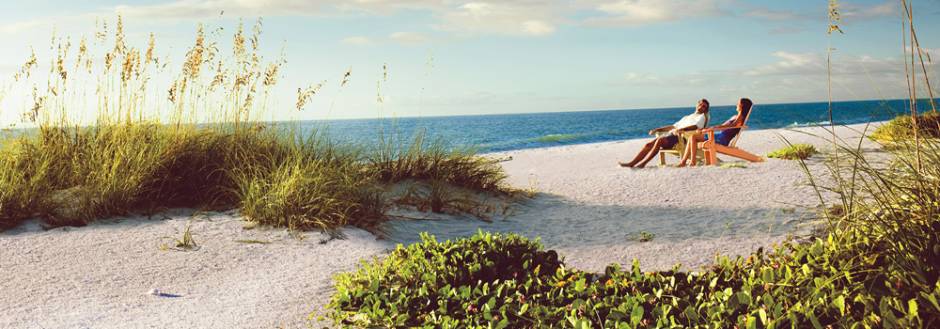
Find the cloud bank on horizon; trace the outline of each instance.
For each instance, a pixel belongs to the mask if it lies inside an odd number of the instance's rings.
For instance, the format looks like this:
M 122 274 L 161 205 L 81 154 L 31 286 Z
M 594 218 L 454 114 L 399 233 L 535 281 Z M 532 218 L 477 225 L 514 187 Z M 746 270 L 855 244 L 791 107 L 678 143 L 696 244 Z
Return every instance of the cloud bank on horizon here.
M 840 1 L 845 35 L 826 35 L 826 1 L 661 0 L 473 1 L 451 0 L 217 0 L 125 1 L 98 0 L 78 2 L 0 4 L 0 34 L 7 39 L 7 51 L 0 55 L 0 78 L 7 79 L 34 46 L 40 53 L 53 30 L 76 38 L 92 33 L 97 20 L 112 19 L 118 13 L 124 17 L 129 39 L 139 40 L 152 31 L 169 56 L 179 58 L 190 43 L 196 23 L 230 29 L 241 19 L 264 18 L 266 50 L 275 54 L 283 49 L 288 62 L 282 83 L 296 87 L 323 80 L 334 80 L 351 66 L 355 73 L 349 87 L 328 89 L 301 114 L 289 111 L 291 94 L 273 96 L 275 104 L 283 100 L 285 109 L 274 113 L 276 119 L 292 119 L 448 115 L 687 106 L 703 96 L 718 104 L 729 104 L 746 95 L 761 103 L 814 101 L 826 99 L 826 48 L 833 47 L 833 82 L 835 99 L 873 99 L 906 97 L 898 1 L 872 0 Z M 913 1 L 922 47 L 938 47 L 929 40 L 940 40 L 940 0 Z M 376 103 L 377 82 L 387 66 L 391 77 L 383 87 L 383 102 Z M 930 76 L 938 77 L 932 64 Z

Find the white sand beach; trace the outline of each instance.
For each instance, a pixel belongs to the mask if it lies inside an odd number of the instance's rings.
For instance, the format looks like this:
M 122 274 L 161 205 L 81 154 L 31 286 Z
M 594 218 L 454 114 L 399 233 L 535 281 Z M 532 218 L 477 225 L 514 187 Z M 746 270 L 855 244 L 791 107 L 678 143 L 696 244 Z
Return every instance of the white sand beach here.
M 636 257 L 644 270 L 665 270 L 678 263 L 690 270 L 710 263 L 716 254 L 742 255 L 809 231 L 818 200 L 797 162 L 773 159 L 739 167 L 658 168 L 655 161 L 646 169 L 619 168 L 616 161 L 630 158 L 646 140 L 612 142 L 515 151 L 498 154 L 513 158 L 503 163 L 512 184 L 518 188 L 535 187 L 540 195 L 515 207 L 513 215 L 487 222 L 462 217 L 430 221 L 392 221 L 383 226 L 390 236 L 382 240 L 356 227 L 342 230 L 345 238 L 331 240 L 322 233 L 309 232 L 301 240 L 282 229 L 258 228 L 247 230 L 235 212 L 193 214 L 192 210 L 173 210 L 163 216 L 107 219 L 85 227 L 42 230 L 34 221 L 0 234 L 0 328 L 239 328 L 306 327 L 309 313 L 320 310 L 330 298 L 333 274 L 353 269 L 360 260 L 383 255 L 398 242 L 412 242 L 425 230 L 443 239 L 474 234 L 478 229 L 518 233 L 531 238 L 540 237 L 547 248 L 558 250 L 569 266 L 600 272 L 609 263 L 630 264 Z M 820 128 L 746 131 L 737 146 L 762 156 L 784 145 L 781 137 L 827 149 L 828 131 Z M 190 251 L 172 250 L 173 239 L 180 237 L 188 222 L 198 247 Z M 857 142 L 864 124 L 838 128 L 839 137 Z M 808 161 L 813 172 L 824 172 L 820 155 Z M 634 237 L 643 231 L 654 234 L 652 241 L 640 242 Z M 863 148 L 877 150 L 876 144 L 863 140 Z M 162 296 L 147 293 L 158 288 Z

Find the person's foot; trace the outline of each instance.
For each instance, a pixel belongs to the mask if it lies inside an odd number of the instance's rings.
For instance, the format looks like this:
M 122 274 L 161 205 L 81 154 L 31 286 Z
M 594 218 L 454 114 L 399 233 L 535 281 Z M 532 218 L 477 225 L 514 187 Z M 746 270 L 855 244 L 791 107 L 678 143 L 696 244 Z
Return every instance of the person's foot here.
M 684 162 L 680 162 L 677 166 L 677 167 L 682 168 L 682 167 L 686 167 L 687 164 Z
M 635 165 L 632 163 L 618 162 L 618 164 L 622 167 L 632 167 Z

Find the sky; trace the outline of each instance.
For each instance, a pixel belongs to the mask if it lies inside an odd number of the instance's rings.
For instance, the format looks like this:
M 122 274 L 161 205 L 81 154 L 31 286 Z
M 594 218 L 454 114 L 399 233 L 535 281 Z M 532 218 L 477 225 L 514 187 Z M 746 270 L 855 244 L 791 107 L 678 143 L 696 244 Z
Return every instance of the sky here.
M 223 45 L 241 19 L 249 26 L 259 17 L 263 17 L 262 49 L 268 60 L 282 54 L 287 62 L 280 78 L 281 89 L 269 98 L 272 119 L 329 119 L 489 114 L 692 106 L 699 98 L 708 98 L 714 104 L 731 104 L 741 97 L 750 97 L 758 104 L 827 100 L 826 53 L 832 47 L 832 91 L 834 100 L 887 99 L 907 97 L 902 56 L 900 1 L 867 0 L 839 1 L 844 34 L 827 34 L 827 1 L 661 0 L 473 1 L 451 0 L 173 0 L 3 1 L 0 5 L 0 35 L 5 41 L 0 57 L 0 79 L 8 81 L 34 48 L 42 61 L 53 33 L 77 38 L 94 34 L 97 21 L 112 20 L 121 13 L 130 42 L 144 49 L 147 34 L 155 33 L 158 52 L 170 58 L 181 58 L 192 42 L 197 23 L 220 31 Z M 940 55 L 940 0 L 913 0 L 919 41 L 929 53 Z M 297 88 L 326 81 L 320 93 L 301 111 L 294 109 Z M 7 95 L 1 113 L 16 112 L 25 102 L 14 101 L 17 95 Z M 347 85 L 339 86 L 347 69 L 352 72 Z M 929 65 L 929 75 L 937 81 L 936 67 Z

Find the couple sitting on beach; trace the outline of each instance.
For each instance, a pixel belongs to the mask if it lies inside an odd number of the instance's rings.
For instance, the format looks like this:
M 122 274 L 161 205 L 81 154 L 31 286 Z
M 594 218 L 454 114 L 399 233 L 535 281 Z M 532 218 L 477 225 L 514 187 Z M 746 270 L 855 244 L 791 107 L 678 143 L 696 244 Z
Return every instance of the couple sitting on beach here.
M 687 138 L 686 149 L 680 150 L 682 154 L 679 166 L 684 167 L 697 151 L 698 142 L 707 140 L 708 136 L 702 132 L 705 127 L 710 106 L 708 100 L 702 98 L 695 107 L 695 112 L 682 118 L 672 125 L 656 128 L 649 131 L 649 135 L 658 135 L 653 141 L 648 142 L 632 161 L 618 163 L 623 167 L 629 167 L 642 168 L 658 154 L 661 149 L 673 149 L 678 143 L 680 138 Z M 737 104 L 737 113 L 722 124 L 711 128 L 713 129 L 743 126 L 744 122 L 753 104 L 749 98 L 741 98 Z M 741 129 L 726 129 L 718 131 L 714 134 L 716 144 L 728 145 Z

